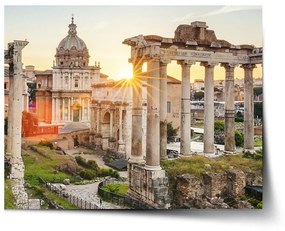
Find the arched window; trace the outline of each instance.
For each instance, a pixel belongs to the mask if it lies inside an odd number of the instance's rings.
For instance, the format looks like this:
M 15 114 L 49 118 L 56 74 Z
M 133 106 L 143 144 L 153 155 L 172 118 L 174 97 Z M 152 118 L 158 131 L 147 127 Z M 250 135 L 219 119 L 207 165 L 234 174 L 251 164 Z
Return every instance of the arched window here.
M 77 77 L 75 80 L 74 87 L 77 88 L 78 88 L 79 84 L 79 81 Z

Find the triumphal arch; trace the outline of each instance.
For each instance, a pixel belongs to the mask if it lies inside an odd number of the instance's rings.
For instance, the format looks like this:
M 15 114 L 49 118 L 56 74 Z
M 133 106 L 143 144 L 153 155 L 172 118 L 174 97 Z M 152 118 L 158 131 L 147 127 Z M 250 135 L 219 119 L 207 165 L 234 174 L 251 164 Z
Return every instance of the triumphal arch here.
M 191 145 L 190 76 L 191 65 L 197 62 L 205 68 L 204 127 L 204 155 L 209 156 L 214 155 L 214 66 L 221 65 L 225 70 L 225 152 L 232 154 L 235 150 L 234 123 L 234 67 L 241 66 L 244 70 L 244 79 L 245 83 L 244 96 L 244 149 L 249 150 L 254 150 L 253 71 L 257 64 L 262 64 L 262 48 L 257 48 L 252 45 L 235 45 L 217 38 L 214 31 L 209 29 L 205 22 L 196 21 L 188 25 L 179 25 L 176 30 L 174 38 L 167 38 L 155 35 L 144 36 L 140 35 L 123 40 L 123 44 L 131 46 L 131 56 L 129 60 L 133 65 L 133 71 L 132 134 L 132 149 L 129 164 L 129 194 L 156 208 L 167 208 L 169 204 L 168 195 L 167 178 L 160 166 L 160 159 L 166 158 L 167 135 L 167 123 L 166 119 L 167 113 L 167 65 L 175 59 L 182 69 L 181 104 L 181 131 L 180 154 L 184 156 L 191 156 Z M 146 160 L 143 159 L 142 150 L 142 65 L 147 62 L 147 127 Z

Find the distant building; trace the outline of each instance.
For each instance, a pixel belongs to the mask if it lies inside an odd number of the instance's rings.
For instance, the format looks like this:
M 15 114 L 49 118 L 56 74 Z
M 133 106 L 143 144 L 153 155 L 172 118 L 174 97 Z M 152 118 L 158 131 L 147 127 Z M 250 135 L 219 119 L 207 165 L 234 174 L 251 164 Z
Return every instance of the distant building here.
M 99 145 L 105 150 L 111 148 L 123 154 L 125 158 L 130 157 L 131 151 L 132 114 L 132 86 L 130 81 L 126 80 L 121 80 L 117 81 L 108 81 L 100 83 L 96 83 L 92 85 L 91 121 L 90 136 L 90 141 L 91 145 Z M 181 87 L 181 81 L 169 76 L 167 78 L 167 121 L 172 123 L 174 128 L 180 127 Z M 145 156 L 146 132 L 147 108 L 147 90 L 146 88 L 147 84 L 145 80 L 143 83 L 142 95 L 143 105 L 142 118 L 143 122 L 142 125 L 143 139 L 142 137 L 143 148 L 142 152 Z
M 194 91 L 203 91 L 204 89 L 204 80 L 202 79 L 195 79 L 194 82 Z
M 37 104 L 36 113 L 40 122 L 64 125 L 73 122 L 80 122 L 90 126 L 90 115 L 91 85 L 97 82 L 105 81 L 108 76 L 100 72 L 101 67 L 99 62 L 93 66 L 89 66 L 89 52 L 85 43 L 82 39 L 77 36 L 76 25 L 74 24 L 73 19 L 69 27 L 68 35 L 61 40 L 56 50 L 55 61 L 52 70 L 40 71 L 35 71 L 37 87 L 36 98 L 37 96 Z

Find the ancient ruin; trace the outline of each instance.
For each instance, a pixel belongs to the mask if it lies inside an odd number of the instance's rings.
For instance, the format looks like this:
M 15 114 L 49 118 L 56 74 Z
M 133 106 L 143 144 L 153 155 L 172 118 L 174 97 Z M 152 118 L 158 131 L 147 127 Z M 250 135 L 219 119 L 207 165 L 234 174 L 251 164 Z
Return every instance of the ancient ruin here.
M 226 72 L 225 125 L 225 152 L 230 153 L 235 152 L 234 125 L 234 68 L 239 65 L 244 69 L 245 77 L 245 90 L 244 105 L 245 109 L 244 122 L 245 150 L 254 150 L 254 125 L 253 102 L 253 77 L 252 73 L 257 64 L 262 64 L 262 48 L 256 48 L 252 45 L 235 45 L 217 38 L 214 31 L 209 29 L 205 22 L 196 21 L 188 25 L 179 25 L 176 30 L 174 38 L 167 38 L 155 35 L 140 35 L 125 39 L 122 43 L 131 46 L 131 57 L 128 61 L 133 64 L 134 84 L 133 88 L 132 141 L 131 157 L 129 161 L 129 193 L 155 207 L 168 208 L 167 192 L 163 189 L 168 186 L 165 174 L 160 165 L 160 159 L 166 155 L 165 141 L 166 137 L 165 128 L 165 118 L 166 102 L 165 95 L 166 67 L 173 59 L 182 67 L 181 106 L 181 127 L 180 154 L 184 156 L 191 156 L 191 133 L 190 128 L 191 124 L 190 97 L 190 70 L 192 65 L 198 62 L 205 68 L 204 137 L 204 155 L 211 157 L 214 153 L 214 68 L 219 64 L 224 67 Z M 147 61 L 148 82 L 147 95 L 147 125 L 146 162 L 142 157 L 142 135 L 141 131 L 142 123 L 142 107 L 141 80 L 142 64 Z
M 28 196 L 25 191 L 24 184 L 24 164 L 22 160 L 21 154 L 22 128 L 22 85 L 23 78 L 22 61 L 22 50 L 28 43 L 28 41 L 13 40 L 15 41 L 8 44 L 8 50 L 4 51 L 5 64 L 9 64 L 9 76 L 10 80 L 9 99 L 8 124 L 7 149 L 6 156 L 11 166 L 10 175 L 12 190 L 16 203 L 16 207 L 23 209 L 28 209 Z

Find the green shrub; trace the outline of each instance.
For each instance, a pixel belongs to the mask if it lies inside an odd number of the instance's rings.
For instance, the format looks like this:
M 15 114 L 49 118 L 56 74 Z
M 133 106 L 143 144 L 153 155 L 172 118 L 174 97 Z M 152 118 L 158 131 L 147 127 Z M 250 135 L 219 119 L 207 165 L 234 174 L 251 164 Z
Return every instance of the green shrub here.
M 214 130 L 217 131 L 224 131 L 224 127 L 225 125 L 223 120 L 217 120 L 216 122 L 215 120 L 214 126 Z
M 85 159 L 80 156 L 76 156 L 75 159 L 77 163 L 78 164 L 83 167 L 86 168 L 96 170 L 99 168 L 98 165 L 95 160 L 90 160 L 86 161 Z
M 235 130 L 235 140 L 236 146 L 242 147 L 244 143 L 244 134 L 240 132 L 237 130 Z
M 118 171 L 111 169 L 101 168 L 103 169 L 99 169 L 97 172 L 97 176 L 100 177 L 110 176 L 115 178 L 119 178 L 119 174 Z
M 79 174 L 81 178 L 82 177 L 84 179 L 91 180 L 95 178 L 95 176 L 96 176 L 94 171 L 85 169 L 81 169 L 83 170 L 80 170 Z
M 243 152 L 243 158 L 246 158 L 256 160 L 262 160 L 263 156 L 263 152 L 261 148 L 260 150 L 258 150 L 252 153 L 249 151 L 247 151 Z
M 39 143 L 39 145 L 44 146 L 46 146 L 50 148 L 51 149 L 53 149 L 54 148 L 52 143 L 48 141 L 44 140 L 41 140 Z
M 262 209 L 263 207 L 263 203 L 261 202 L 259 202 L 256 207 L 258 209 Z

